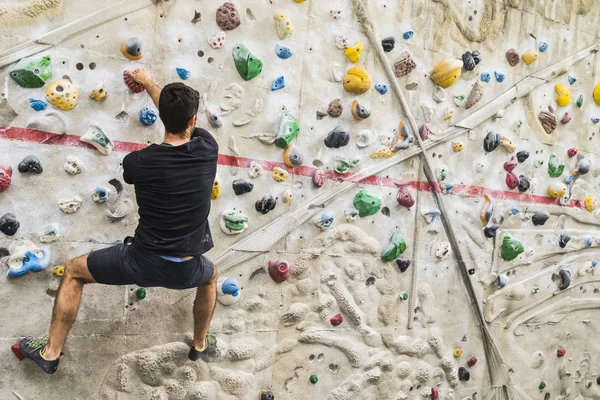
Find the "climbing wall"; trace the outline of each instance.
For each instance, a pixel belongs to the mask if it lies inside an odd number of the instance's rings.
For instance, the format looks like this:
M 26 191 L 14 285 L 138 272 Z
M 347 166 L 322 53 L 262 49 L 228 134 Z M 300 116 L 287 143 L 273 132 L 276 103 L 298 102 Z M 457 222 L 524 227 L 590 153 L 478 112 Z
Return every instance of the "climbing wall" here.
M 593 339 L 599 329 L 600 284 L 595 275 L 600 244 L 597 159 L 600 121 L 599 4 L 590 0 L 470 0 L 311 0 L 159 1 L 19 0 L 0 4 L 0 253 L 0 313 L 1 399 L 471 399 L 600 399 L 600 349 Z M 147 94 L 125 83 L 123 72 L 144 66 L 160 85 L 183 81 L 203 94 L 198 124 L 215 134 L 221 150 L 210 219 L 215 246 L 207 255 L 219 265 L 221 281 L 211 332 L 218 337 L 218 351 L 207 361 L 187 361 L 193 321 L 191 309 L 195 291 L 88 285 L 56 375 L 47 376 L 29 361 L 19 362 L 10 348 L 24 336 L 46 336 L 60 277 L 67 259 L 115 244 L 134 232 L 138 220 L 133 187 L 122 183 L 121 161 L 127 153 L 162 141 L 163 127 Z

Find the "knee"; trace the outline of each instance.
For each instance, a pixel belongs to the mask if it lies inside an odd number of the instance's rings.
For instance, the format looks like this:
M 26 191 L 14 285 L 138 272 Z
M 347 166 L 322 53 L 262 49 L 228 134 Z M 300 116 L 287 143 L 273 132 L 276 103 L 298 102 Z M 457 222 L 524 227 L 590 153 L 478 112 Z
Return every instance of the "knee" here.
M 75 258 L 68 261 L 65 266 L 65 272 L 62 279 L 70 279 L 80 281 L 85 284 L 89 282 L 86 276 L 85 271 L 87 268 L 84 255 L 79 257 Z

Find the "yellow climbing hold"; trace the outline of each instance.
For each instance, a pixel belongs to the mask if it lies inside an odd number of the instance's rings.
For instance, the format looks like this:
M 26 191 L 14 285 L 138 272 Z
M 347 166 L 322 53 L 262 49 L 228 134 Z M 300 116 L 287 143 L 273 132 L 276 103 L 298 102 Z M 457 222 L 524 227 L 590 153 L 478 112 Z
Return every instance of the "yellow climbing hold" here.
M 464 147 L 463 143 L 462 143 L 458 141 L 453 141 L 452 144 L 453 151 L 457 153 L 462 151 Z
M 393 153 L 389 147 L 384 145 L 379 149 L 375 152 L 371 154 L 371 158 L 374 159 L 387 158 L 392 157 Z
M 567 189 L 565 185 L 561 182 L 554 182 L 549 185 L 548 190 L 548 194 L 553 198 L 559 198 L 563 196 L 566 192 Z
M 598 83 L 595 87 L 593 93 L 593 98 L 596 105 L 600 106 L 600 83 Z
M 64 111 L 72 110 L 78 103 L 79 98 L 77 89 L 75 87 L 69 79 L 60 79 L 62 80 L 55 81 L 50 84 L 46 90 L 46 97 L 47 101 Z
M 292 32 L 292 26 L 290 21 L 287 17 L 282 14 L 274 14 L 273 18 L 275 23 L 276 29 L 280 40 L 286 39 L 287 37 L 291 36 Z
M 221 190 L 219 181 L 217 180 L 215 180 L 213 184 L 212 190 L 211 193 L 211 199 L 214 200 L 218 199 L 218 198 L 220 195 Z
M 297 3 L 302 3 L 306 0 L 293 0 Z
M 353 64 L 359 62 L 360 58 L 360 57 L 364 48 L 362 41 L 358 41 L 354 46 L 347 47 L 345 51 L 345 54 Z
M 454 350 L 453 354 L 455 358 L 457 358 L 461 356 L 462 354 L 462 350 L 457 348 L 457 349 Z
M 372 79 L 363 67 L 356 66 L 349 69 L 343 81 L 344 89 L 349 92 L 355 94 L 363 94 L 367 92 L 371 87 L 372 83 Z
M 535 52 L 531 49 L 527 50 L 522 56 L 523 61 L 528 65 L 532 64 L 534 62 L 538 59 L 538 53 Z
M 587 195 L 585 199 L 585 205 L 586 209 L 590 212 L 592 212 L 596 209 L 597 203 L 595 196 L 591 195 Z
M 556 98 L 557 101 L 560 106 L 565 107 L 569 105 L 571 100 L 571 92 L 561 84 L 556 84 L 555 86 Z
M 515 152 L 517 147 L 511 139 L 503 135 L 500 143 L 501 147 L 502 145 L 508 153 L 512 153 Z
M 274 167 L 272 171 L 272 176 L 274 180 L 278 182 L 282 182 L 286 180 L 288 176 L 288 172 L 285 170 L 279 167 Z
M 461 70 L 463 66 L 463 62 L 459 60 L 445 59 L 440 62 L 435 66 L 431 72 L 430 76 L 433 81 L 439 86 L 443 88 L 447 88 L 451 86 L 457 82 L 461 75 Z
M 53 270 L 53 274 L 57 277 L 61 277 L 64 275 L 65 271 L 65 268 L 66 267 L 58 265 L 60 266 L 56 266 Z

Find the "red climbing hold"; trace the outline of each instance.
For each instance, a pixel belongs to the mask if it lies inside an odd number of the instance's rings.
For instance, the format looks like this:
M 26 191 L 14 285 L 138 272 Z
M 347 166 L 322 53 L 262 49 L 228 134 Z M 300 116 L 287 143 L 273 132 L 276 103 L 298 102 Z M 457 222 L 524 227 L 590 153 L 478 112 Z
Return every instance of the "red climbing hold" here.
M 519 184 L 519 180 L 517 176 L 514 173 L 510 172 L 508 172 L 506 178 L 506 185 L 511 189 L 515 189 Z
M 432 400 L 437 400 L 439 395 L 438 391 L 434 388 L 431 388 L 431 396 Z
M 518 164 L 514 157 L 510 160 L 505 162 L 504 165 L 503 165 L 506 172 L 512 172 L 514 169 Z
M 284 282 L 288 279 L 289 275 L 289 262 L 282 260 L 275 261 L 268 261 L 268 270 L 269 274 L 274 281 L 278 283 Z
M 123 78 L 125 83 L 130 90 L 134 93 L 139 93 L 145 90 L 143 85 L 142 85 L 138 83 L 128 74 L 129 70 L 125 70 L 123 73 Z
M 557 349 L 557 357 L 562 357 L 566 354 L 566 350 L 562 348 L 558 348 L 560 349 Z
M 575 157 L 578 153 L 578 149 L 576 148 L 572 148 L 568 149 L 568 155 L 570 158 Z
M 2 192 L 8 189 L 11 184 L 12 176 L 12 169 L 10 166 L 6 166 L 0 165 L 0 192 Z
M 11 345 L 11 349 L 17 358 L 21 361 L 25 358 L 21 352 L 19 343 L 18 343 Z
M 468 367 L 472 367 L 475 366 L 478 360 L 477 359 L 475 356 L 472 356 L 468 358 L 467 363 Z
M 343 318 L 341 314 L 334 315 L 336 316 L 331 317 L 330 322 L 333 326 L 337 326 L 341 324 L 343 322 Z

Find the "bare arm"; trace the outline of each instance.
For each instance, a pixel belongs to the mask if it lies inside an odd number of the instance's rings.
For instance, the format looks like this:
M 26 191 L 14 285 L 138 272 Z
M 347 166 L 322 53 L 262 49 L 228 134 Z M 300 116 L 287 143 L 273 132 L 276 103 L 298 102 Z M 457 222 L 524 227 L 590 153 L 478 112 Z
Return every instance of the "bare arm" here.
M 156 108 L 158 109 L 159 100 L 162 88 L 153 81 L 148 71 L 142 68 L 139 68 L 133 71 L 127 71 L 130 76 L 137 82 L 144 86 L 146 91 L 155 105 Z

